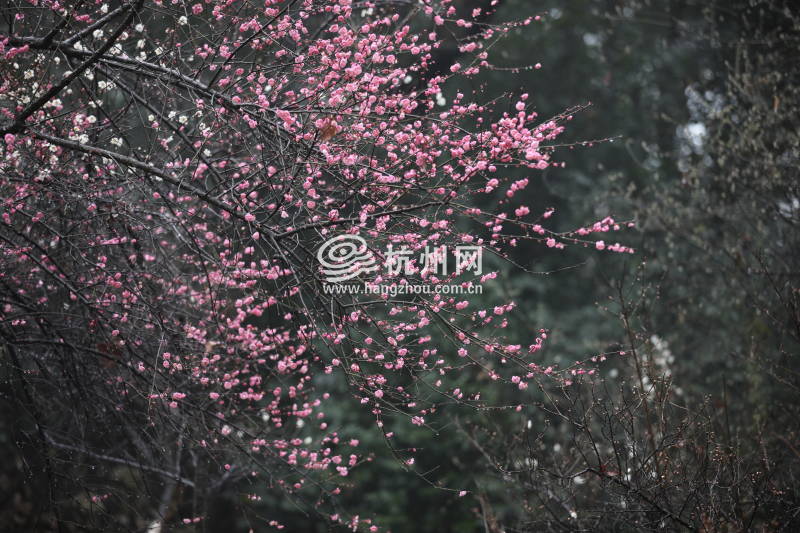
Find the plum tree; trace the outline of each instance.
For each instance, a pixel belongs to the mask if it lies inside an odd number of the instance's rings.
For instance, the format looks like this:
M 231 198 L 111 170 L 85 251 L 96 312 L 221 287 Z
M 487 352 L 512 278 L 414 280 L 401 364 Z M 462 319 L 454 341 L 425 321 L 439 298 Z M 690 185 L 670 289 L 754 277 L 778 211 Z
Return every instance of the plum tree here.
M 449 385 L 448 376 L 472 368 L 523 393 L 530 380 L 592 370 L 540 368 L 533 357 L 546 337 L 544 330 L 525 347 L 504 342 L 503 331 L 515 302 L 503 301 L 481 310 L 467 296 L 497 275 L 471 266 L 446 272 L 430 262 L 460 247 L 501 259 L 522 239 L 557 249 L 575 245 L 619 253 L 633 250 L 593 236 L 622 228 L 611 217 L 564 234 L 545 228 L 553 210 L 534 214 L 514 197 L 530 180 L 507 181 L 503 169 L 521 167 L 535 172 L 558 165 L 554 144 L 574 110 L 548 118 L 538 117 L 526 95 L 457 94 L 447 102 L 442 87 L 493 68 L 488 50 L 509 31 L 533 27 L 538 17 L 505 23 L 485 23 L 488 6 L 463 15 L 450 1 L 372 2 L 301 0 L 95 1 L 11 0 L 0 7 L 0 152 L 0 212 L 0 328 L 16 401 L 26 410 L 49 490 L 48 519 L 62 531 L 75 522 L 107 530 L 197 523 L 206 518 L 208 497 L 233 483 L 258 500 L 256 487 L 278 490 L 339 523 L 375 530 L 378 526 L 335 503 L 351 469 L 364 461 L 356 435 L 342 434 L 326 417 L 332 379 L 345 380 L 354 403 L 368 409 L 392 446 L 387 416 L 425 427 L 443 402 L 481 408 L 480 389 L 462 390 Z M 431 58 L 447 39 L 455 40 L 461 59 L 444 70 Z M 476 200 L 498 188 L 506 194 L 493 213 L 475 207 Z M 325 266 L 339 273 L 338 286 L 373 288 L 365 292 L 333 290 Z M 399 460 L 414 470 L 413 451 L 393 449 Z M 430 288 L 414 294 L 402 288 L 423 285 Z M 407 260 L 397 269 L 398 249 Z M 364 262 L 346 263 L 354 253 Z

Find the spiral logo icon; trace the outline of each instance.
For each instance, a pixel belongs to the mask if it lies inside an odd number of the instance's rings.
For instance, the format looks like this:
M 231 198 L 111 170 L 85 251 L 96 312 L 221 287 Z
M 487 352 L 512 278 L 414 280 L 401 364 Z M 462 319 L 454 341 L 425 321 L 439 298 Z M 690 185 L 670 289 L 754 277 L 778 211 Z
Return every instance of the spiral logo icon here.
M 379 269 L 374 254 L 368 249 L 366 241 L 362 237 L 355 235 L 338 235 L 323 243 L 317 251 L 317 258 L 322 267 L 322 271 L 326 276 L 326 282 L 337 283 L 352 279 L 363 273 L 373 272 Z

